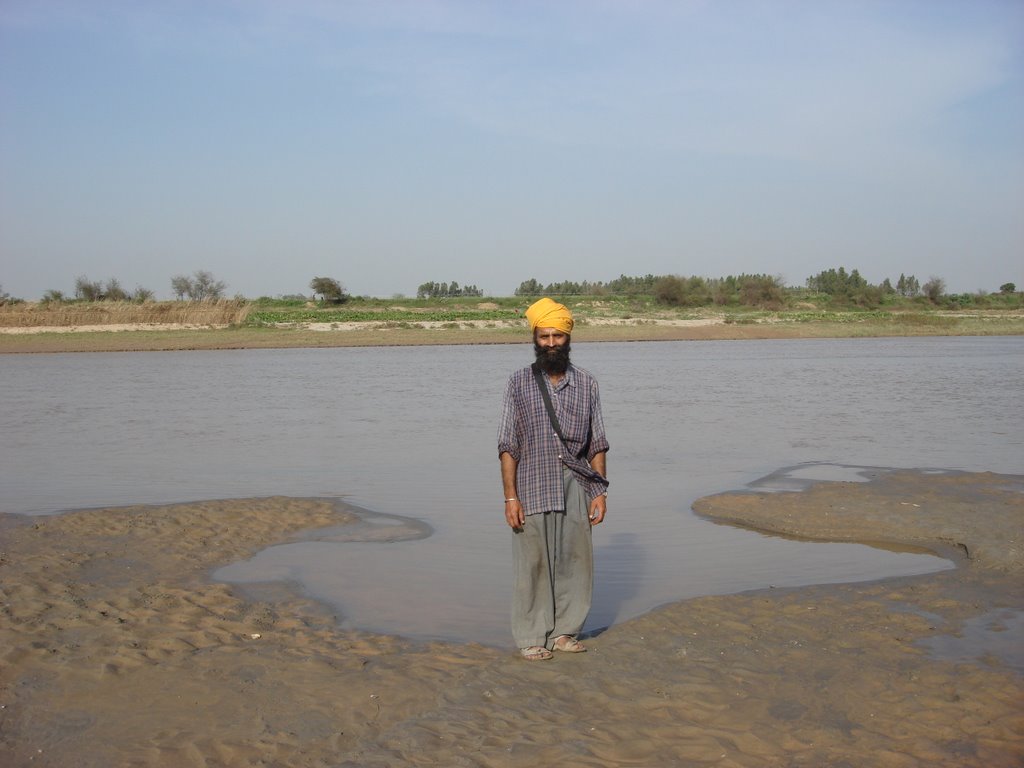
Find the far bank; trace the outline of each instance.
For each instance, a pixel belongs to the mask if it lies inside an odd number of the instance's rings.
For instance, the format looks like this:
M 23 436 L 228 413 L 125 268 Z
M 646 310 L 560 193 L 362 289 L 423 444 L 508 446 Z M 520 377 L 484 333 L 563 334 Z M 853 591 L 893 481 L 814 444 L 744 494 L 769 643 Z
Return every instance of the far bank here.
M 515 319 L 464 319 L 449 321 L 292 322 L 263 325 L 236 325 L 169 323 L 100 323 L 84 325 L 0 327 L 0 353 L 33 353 L 258 349 L 523 343 L 526 335 L 525 320 Z M 989 312 L 908 313 L 852 312 L 692 313 L 688 315 L 625 317 L 581 317 L 574 333 L 575 342 L 671 341 L 850 338 L 1024 335 L 1024 312 L 994 311 Z

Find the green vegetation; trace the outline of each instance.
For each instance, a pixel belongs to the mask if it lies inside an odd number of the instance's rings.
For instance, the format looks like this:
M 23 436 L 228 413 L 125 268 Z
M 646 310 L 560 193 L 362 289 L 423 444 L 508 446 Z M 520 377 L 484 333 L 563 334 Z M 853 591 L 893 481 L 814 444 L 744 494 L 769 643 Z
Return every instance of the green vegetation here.
M 1024 307 L 1024 295 L 1017 293 L 1015 283 L 1003 283 L 998 293 L 946 294 L 945 281 L 933 275 L 923 286 L 914 275 L 900 274 L 894 288 L 889 277 L 877 285 L 870 285 L 858 271 L 840 267 L 825 270 L 808 278 L 803 288 L 785 286 L 781 278 L 764 274 L 745 274 L 714 278 L 674 275 L 621 276 L 609 282 L 567 281 L 543 284 L 534 278 L 521 282 L 514 295 L 527 299 L 545 295 L 562 297 L 583 297 L 613 299 L 625 297 L 653 299 L 656 304 L 666 307 L 696 308 L 701 307 L 737 308 L 742 307 L 776 310 L 798 307 L 802 302 L 830 308 L 891 309 L 936 309 L 989 308 L 1011 309 Z
M 743 274 L 714 278 L 698 276 L 668 275 L 620 276 L 612 281 L 565 281 L 543 284 L 534 278 L 523 281 L 510 297 L 490 297 L 484 302 L 481 288 L 454 282 L 426 282 L 419 286 L 415 300 L 397 296 L 389 300 L 348 296 L 342 283 L 332 277 L 316 276 L 309 283 L 312 296 L 296 294 L 254 300 L 248 322 L 255 325 L 306 322 L 454 322 L 514 319 L 527 305 L 541 295 L 552 296 L 571 306 L 584 306 L 602 316 L 629 319 L 632 315 L 705 309 L 725 313 L 734 324 L 751 319 L 732 315 L 745 311 L 842 311 L 927 312 L 937 310 L 1018 310 L 1024 307 L 1024 296 L 1011 281 L 1001 285 L 998 292 L 947 294 L 944 279 L 934 276 L 922 285 L 914 275 L 900 274 L 894 286 L 889 278 L 871 286 L 858 271 L 838 266 L 808 277 L 802 287 L 785 286 L 781 277 L 764 274 Z M 154 292 L 139 286 L 134 292 L 125 291 L 115 277 L 101 283 L 83 276 L 76 278 L 73 298 L 58 290 L 48 290 L 41 299 L 43 305 L 110 303 L 153 303 Z M 198 270 L 190 276 L 178 275 L 170 279 L 173 292 L 178 302 L 222 301 L 227 285 L 207 271 Z M 0 306 L 21 302 L 0 290 Z M 246 302 L 245 297 L 235 296 L 235 301 Z
M 885 307 L 871 308 L 838 305 L 826 294 L 815 294 L 805 290 L 788 290 L 760 307 L 738 303 L 706 306 L 664 302 L 652 295 L 586 296 L 572 295 L 555 297 L 572 309 L 580 326 L 613 322 L 632 326 L 686 321 L 715 322 L 731 325 L 771 324 L 788 326 L 821 324 L 842 326 L 865 325 L 889 327 L 896 334 L 900 328 L 940 328 L 949 326 L 957 314 L 970 315 L 969 309 L 992 311 L 997 316 L 1004 310 L 1021 310 L 1020 296 L 995 305 L 954 308 L 935 306 L 922 297 L 891 301 Z M 253 304 L 245 323 L 251 327 L 335 323 L 368 323 L 380 327 L 415 327 L 427 324 L 489 323 L 496 327 L 513 324 L 523 319 L 526 308 L 534 297 L 495 297 L 485 301 L 410 299 L 401 300 L 354 297 L 342 308 L 320 305 L 314 302 L 264 297 Z
M 474 320 L 516 320 L 516 312 L 504 310 L 417 309 L 367 306 L 370 302 L 364 302 L 364 309 L 323 309 L 303 307 L 272 307 L 258 308 L 250 313 L 248 319 L 251 324 L 269 324 L 312 322 L 316 323 L 387 322 L 454 322 Z

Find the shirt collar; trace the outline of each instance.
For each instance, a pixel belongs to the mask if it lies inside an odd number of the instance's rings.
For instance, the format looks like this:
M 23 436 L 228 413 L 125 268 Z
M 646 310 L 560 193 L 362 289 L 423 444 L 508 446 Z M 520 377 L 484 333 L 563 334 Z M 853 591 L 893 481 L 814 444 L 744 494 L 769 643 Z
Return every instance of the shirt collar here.
M 574 367 L 571 362 L 570 362 L 565 374 L 559 382 L 554 388 L 555 390 L 559 390 L 565 387 L 575 386 L 575 382 Z

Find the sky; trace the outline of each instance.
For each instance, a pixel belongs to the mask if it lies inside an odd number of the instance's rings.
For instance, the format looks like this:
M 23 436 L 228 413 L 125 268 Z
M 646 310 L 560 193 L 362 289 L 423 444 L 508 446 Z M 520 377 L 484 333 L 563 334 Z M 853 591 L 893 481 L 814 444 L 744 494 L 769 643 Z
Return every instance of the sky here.
M 243 297 L 307 294 L 313 276 L 336 278 L 353 296 L 413 296 L 424 282 L 455 282 L 507 297 L 524 281 L 609 281 L 619 276 L 771 274 L 796 287 L 827 268 L 857 269 L 869 281 L 940 277 L 950 292 L 994 291 L 1008 281 L 1024 287 L 1024 3 L 1019 0 L 592 0 L 420 1 L 238 0 L 0 0 L 0 291 L 33 301 L 51 289 L 71 294 L 79 276 L 172 297 L 170 278 L 204 269 Z

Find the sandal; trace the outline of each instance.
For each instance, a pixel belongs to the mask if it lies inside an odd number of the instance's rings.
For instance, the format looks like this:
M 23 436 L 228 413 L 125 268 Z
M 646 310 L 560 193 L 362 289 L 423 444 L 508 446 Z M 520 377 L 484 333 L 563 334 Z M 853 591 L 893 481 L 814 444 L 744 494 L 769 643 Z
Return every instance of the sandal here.
M 553 649 L 557 651 L 573 653 L 581 653 L 587 651 L 586 647 L 575 638 L 570 635 L 561 635 L 553 642 Z
M 548 650 L 541 646 L 528 646 L 520 649 L 520 653 L 523 658 L 529 661 L 547 660 L 552 658 L 553 654 Z

